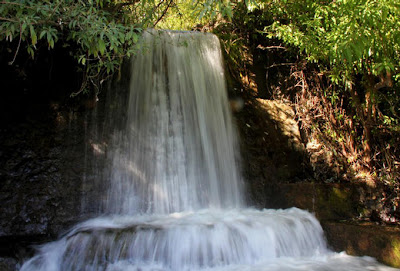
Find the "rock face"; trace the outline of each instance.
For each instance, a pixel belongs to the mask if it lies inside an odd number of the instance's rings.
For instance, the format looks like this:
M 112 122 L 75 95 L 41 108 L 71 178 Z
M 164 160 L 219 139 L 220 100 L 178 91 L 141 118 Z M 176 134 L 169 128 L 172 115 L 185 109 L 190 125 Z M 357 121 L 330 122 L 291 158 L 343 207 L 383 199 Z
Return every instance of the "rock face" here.
M 268 100 L 250 98 L 246 100 L 243 109 L 239 112 L 235 114 L 237 121 L 240 135 L 243 171 L 246 182 L 249 192 L 251 204 L 260 207 L 265 207 L 268 203 L 268 195 L 271 188 L 278 183 L 288 183 L 301 181 L 312 177 L 311 167 L 307 161 L 308 161 L 297 123 L 294 119 L 294 110 L 289 106 L 281 102 Z
M 298 124 L 295 120 L 295 113 L 293 109 L 289 105 L 282 102 L 271 100 L 261 99 L 257 99 L 257 101 L 260 105 L 267 113 L 274 124 L 274 128 L 280 130 L 282 138 L 286 139 L 288 148 L 294 151 L 305 152 L 305 148 L 302 140 Z
M 3 121 L 0 136 L 0 148 L 1 152 L 0 161 L 0 209 L 0 252 L 9 249 L 18 251 L 20 245 L 24 242 L 45 240 L 58 235 L 79 219 L 80 209 L 80 190 L 84 167 L 84 121 L 81 115 L 77 121 L 78 113 L 64 114 L 56 112 L 49 107 L 45 106 L 29 111 L 18 119 Z
M 14 271 L 19 269 L 19 265 L 15 258 L 4 258 L 0 257 L 0 270 L 3 271 Z
M 44 89 L 42 94 L 37 90 L 26 91 L 17 87 L 14 92 L 4 93 L 0 102 L 0 247 L 0 270 L 7 270 L 1 266 L 10 263 L 10 259 L 22 260 L 32 254 L 32 245 L 43 243 L 54 239 L 78 222 L 94 215 L 98 210 L 98 191 L 103 188 L 98 185 L 100 169 L 104 167 L 104 155 L 107 138 L 102 131 L 106 129 L 104 126 L 105 112 L 114 111 L 120 121 L 124 119 L 116 108 L 123 107 L 124 102 L 126 81 L 119 83 L 115 92 L 103 91 L 99 102 L 83 94 L 76 100 L 58 95 L 48 94 L 49 89 Z M 106 109 L 106 101 L 110 98 L 113 102 Z M 54 87 L 61 85 L 64 81 L 60 80 Z
M 338 222 L 331 222 L 327 221 L 322 223 L 329 243 L 332 248 L 338 251 L 345 251 L 351 255 L 363 256 L 366 255 L 371 256 L 388 265 L 395 267 L 400 267 L 400 228 L 396 227 L 383 226 L 370 223 Z
M 273 185 L 266 196 L 268 202 L 266 207 L 271 208 L 288 208 L 293 206 L 313 212 L 319 220 L 344 220 L 362 217 L 371 207 L 374 198 L 380 193 L 379 189 L 370 187 L 361 183 L 348 183 L 344 184 L 332 183 L 306 183 L 279 184 Z

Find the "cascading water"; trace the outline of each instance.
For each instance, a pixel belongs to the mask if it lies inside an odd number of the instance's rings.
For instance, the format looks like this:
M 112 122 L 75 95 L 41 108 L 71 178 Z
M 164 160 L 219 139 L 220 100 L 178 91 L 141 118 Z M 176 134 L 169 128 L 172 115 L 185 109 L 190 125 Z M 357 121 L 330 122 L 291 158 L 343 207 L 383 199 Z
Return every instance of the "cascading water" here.
M 243 197 L 241 176 L 237 167 L 236 140 L 227 101 L 219 42 L 217 38 L 211 34 L 158 31 L 146 31 L 141 42 L 144 52 L 133 59 L 128 115 L 124 129 L 115 131 L 108 149 L 111 170 L 104 174 L 110 181 L 105 200 L 103 216 L 81 223 L 72 229 L 59 240 L 42 246 L 38 254 L 22 266 L 22 271 L 39 270 L 53 271 L 62 270 L 106 270 L 110 271 L 169 270 L 340 270 L 393 270 L 377 263 L 372 258 L 359 258 L 331 252 L 327 249 L 320 224 L 310 213 L 294 208 L 286 210 L 258 210 L 246 208 Z
M 137 56 L 132 66 L 131 89 L 126 130 L 117 135 L 113 157 L 112 181 L 106 206 L 107 211 L 113 213 L 132 214 L 140 212 L 153 213 L 168 213 L 193 210 L 210 207 L 238 207 L 242 205 L 240 179 L 235 163 L 235 140 L 225 92 L 224 77 L 218 45 L 219 41 L 215 36 L 207 35 L 160 32 L 146 32 L 144 38 L 144 54 Z

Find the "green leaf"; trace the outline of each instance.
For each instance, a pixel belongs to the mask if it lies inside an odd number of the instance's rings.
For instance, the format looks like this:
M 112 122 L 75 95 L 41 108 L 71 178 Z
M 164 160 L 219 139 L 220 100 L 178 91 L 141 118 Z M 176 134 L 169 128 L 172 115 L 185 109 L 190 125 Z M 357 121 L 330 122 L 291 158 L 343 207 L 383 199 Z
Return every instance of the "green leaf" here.
M 134 34 L 133 32 L 132 39 L 134 43 L 137 43 L 139 39 L 139 34 L 138 36 L 135 32 Z
M 44 36 L 45 35 L 47 34 L 46 30 L 42 30 L 42 31 L 39 36 L 39 39 L 42 39 Z
M 24 33 L 27 27 L 27 23 L 25 21 L 21 26 L 21 32 Z
M 28 54 L 33 58 L 34 58 L 34 51 L 32 47 L 30 46 L 28 46 L 27 49 Z
M 55 44 L 54 39 L 51 39 L 49 42 L 49 46 L 50 48 L 54 48 Z
M 36 45 L 37 41 L 37 36 L 35 31 L 32 25 L 30 26 L 30 30 L 32 45 Z
M 101 55 L 103 55 L 106 49 L 106 46 L 103 40 L 101 39 L 99 39 L 98 43 L 98 47 Z

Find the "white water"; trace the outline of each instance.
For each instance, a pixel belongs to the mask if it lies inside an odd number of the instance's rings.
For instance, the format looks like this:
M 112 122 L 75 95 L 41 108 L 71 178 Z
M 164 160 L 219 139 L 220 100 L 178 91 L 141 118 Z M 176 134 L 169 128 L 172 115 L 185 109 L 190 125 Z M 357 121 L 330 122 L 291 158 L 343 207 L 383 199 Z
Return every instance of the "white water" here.
M 126 129 L 116 135 L 113 152 L 114 159 L 106 211 L 110 213 L 133 214 L 138 213 L 168 213 L 212 207 L 229 208 L 242 206 L 241 180 L 236 165 L 236 141 L 226 96 L 225 82 L 218 39 L 214 35 L 162 32 L 153 31 L 145 33 L 144 41 L 145 53 L 137 56 L 132 65 L 131 86 L 127 125 Z
M 210 34 L 150 31 L 145 33 L 142 45 L 147 49 L 133 60 L 128 115 L 125 129 L 115 131 L 108 152 L 112 167 L 109 179 L 110 185 L 105 194 L 106 199 L 104 215 L 77 225 L 59 240 L 42 246 L 37 255 L 23 265 L 22 271 L 41 270 L 45 271 L 72 270 L 142 271 L 147 270 L 177 271 L 182 270 L 310 270 L 393 270 L 377 263 L 372 258 L 359 258 L 331 252 L 327 249 L 321 226 L 312 214 L 295 208 L 284 210 L 258 210 L 246 208 L 243 198 L 242 183 L 237 164 L 237 145 L 227 101 L 219 43 L 216 37 Z

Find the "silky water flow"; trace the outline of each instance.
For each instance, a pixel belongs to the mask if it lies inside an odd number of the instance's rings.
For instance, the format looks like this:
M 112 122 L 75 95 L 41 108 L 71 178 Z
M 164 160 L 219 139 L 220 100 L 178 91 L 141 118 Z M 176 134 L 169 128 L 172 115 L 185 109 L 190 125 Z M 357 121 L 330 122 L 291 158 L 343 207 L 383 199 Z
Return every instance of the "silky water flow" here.
M 141 42 L 142 51 L 133 59 L 127 117 L 123 128 L 114 130 L 107 151 L 108 159 L 111 169 L 104 175 L 109 183 L 104 196 L 103 215 L 77 225 L 57 241 L 46 244 L 38 248 L 38 253 L 24 264 L 20 270 L 73 271 L 105 270 L 110 271 L 135 271 L 226 270 L 361 270 L 396 270 L 380 264 L 370 257 L 352 257 L 342 253 L 335 253 L 327 249 L 321 226 L 312 214 L 296 208 L 284 210 L 258 210 L 246 207 L 243 197 L 242 180 L 238 168 L 238 147 L 227 99 L 225 81 L 219 42 L 213 34 L 148 30 L 144 32 Z

